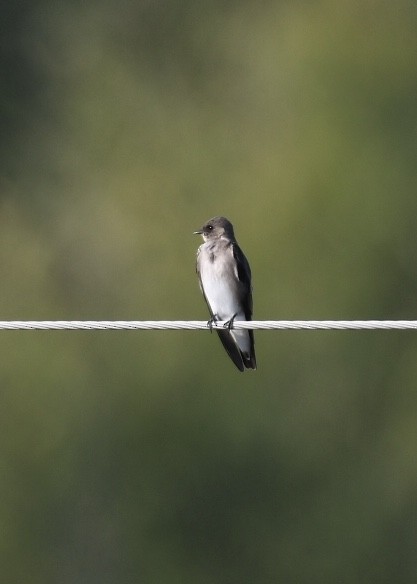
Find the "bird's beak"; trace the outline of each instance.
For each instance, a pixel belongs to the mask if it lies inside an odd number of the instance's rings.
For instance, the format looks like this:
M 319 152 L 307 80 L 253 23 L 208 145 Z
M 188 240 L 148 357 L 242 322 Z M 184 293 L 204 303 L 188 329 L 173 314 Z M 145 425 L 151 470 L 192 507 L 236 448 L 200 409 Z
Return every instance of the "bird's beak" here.
M 196 234 L 201 235 L 203 232 L 201 229 L 200 230 L 194 231 L 193 234 Z

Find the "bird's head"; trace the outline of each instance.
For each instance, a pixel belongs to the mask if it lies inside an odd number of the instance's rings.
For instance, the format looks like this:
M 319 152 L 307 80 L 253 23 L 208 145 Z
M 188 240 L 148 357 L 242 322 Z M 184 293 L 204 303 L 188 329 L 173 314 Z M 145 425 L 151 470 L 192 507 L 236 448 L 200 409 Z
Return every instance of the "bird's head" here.
M 234 240 L 234 232 L 232 224 L 224 217 L 218 216 L 211 219 L 204 224 L 202 228 L 193 233 L 202 235 L 204 241 L 210 241 L 224 237 L 231 240 Z

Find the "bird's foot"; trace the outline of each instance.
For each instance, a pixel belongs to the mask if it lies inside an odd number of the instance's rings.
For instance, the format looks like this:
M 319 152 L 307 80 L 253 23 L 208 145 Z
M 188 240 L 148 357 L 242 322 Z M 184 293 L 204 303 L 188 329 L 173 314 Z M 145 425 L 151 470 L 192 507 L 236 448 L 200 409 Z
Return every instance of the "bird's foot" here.
M 218 318 L 216 315 L 213 315 L 207 322 L 207 326 L 210 330 L 210 331 L 212 334 L 213 324 L 217 322 Z
M 227 328 L 230 331 L 233 326 L 236 315 L 237 314 L 234 314 L 231 319 L 230 319 L 224 323 L 223 328 Z

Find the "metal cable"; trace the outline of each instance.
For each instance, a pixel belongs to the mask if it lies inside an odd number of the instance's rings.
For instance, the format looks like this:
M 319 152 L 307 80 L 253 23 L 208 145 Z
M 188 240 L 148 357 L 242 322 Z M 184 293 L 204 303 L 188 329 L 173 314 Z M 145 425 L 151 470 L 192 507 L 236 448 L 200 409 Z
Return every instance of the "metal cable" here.
M 0 330 L 205 330 L 209 329 L 207 321 L 0 321 Z M 278 321 L 269 320 L 265 321 L 234 321 L 232 328 L 237 329 L 270 330 L 399 330 L 417 329 L 417 320 L 276 320 Z M 226 323 L 219 321 L 212 325 L 212 329 L 221 329 Z

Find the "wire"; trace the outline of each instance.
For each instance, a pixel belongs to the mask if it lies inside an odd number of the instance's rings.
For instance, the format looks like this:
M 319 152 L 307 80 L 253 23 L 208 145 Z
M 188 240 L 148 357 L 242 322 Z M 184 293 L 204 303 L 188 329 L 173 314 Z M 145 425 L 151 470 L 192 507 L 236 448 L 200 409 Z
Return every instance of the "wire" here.
M 205 330 L 209 328 L 207 321 L 0 321 L 0 330 Z M 400 330 L 417 329 L 417 320 L 291 320 L 280 320 L 276 321 L 269 320 L 265 321 L 234 321 L 232 329 L 273 330 Z M 227 323 L 220 321 L 212 324 L 212 329 L 222 329 Z

